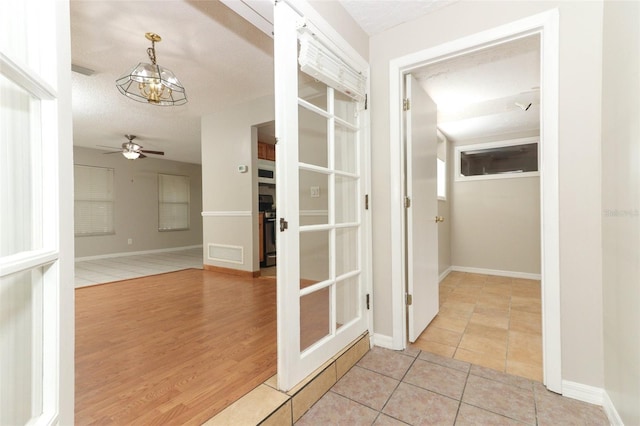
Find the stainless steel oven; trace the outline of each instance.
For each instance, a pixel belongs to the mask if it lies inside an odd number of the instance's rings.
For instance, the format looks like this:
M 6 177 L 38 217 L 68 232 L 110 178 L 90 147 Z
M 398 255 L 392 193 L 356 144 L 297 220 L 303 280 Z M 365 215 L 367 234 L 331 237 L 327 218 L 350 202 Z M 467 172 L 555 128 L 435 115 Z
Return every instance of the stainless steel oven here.
M 277 252 L 276 251 L 276 221 L 275 212 L 265 212 L 265 217 L 263 226 L 264 238 L 264 266 L 268 267 L 276 265 Z
M 276 214 L 273 196 L 266 194 L 259 194 L 259 211 L 264 212 L 263 233 L 263 241 L 264 259 L 261 265 L 264 267 L 275 266 L 277 257 L 276 242 L 277 231 L 276 226 Z

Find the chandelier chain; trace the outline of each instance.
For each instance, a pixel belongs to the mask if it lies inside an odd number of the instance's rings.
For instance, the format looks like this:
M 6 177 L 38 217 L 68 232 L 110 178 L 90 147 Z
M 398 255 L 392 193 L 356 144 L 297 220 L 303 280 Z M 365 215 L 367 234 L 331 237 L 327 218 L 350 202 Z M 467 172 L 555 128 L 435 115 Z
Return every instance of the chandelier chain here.
M 154 66 L 155 64 L 156 66 L 156 60 L 155 45 L 155 41 L 152 40 L 152 47 L 148 48 L 147 51 L 149 58 Z

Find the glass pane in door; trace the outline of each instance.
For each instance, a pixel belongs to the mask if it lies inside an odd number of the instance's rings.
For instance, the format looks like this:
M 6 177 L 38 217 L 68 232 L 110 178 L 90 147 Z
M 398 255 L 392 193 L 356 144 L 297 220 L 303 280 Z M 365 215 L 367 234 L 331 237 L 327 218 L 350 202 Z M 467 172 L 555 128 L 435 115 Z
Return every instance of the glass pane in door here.
M 335 264 L 336 276 L 338 279 L 341 275 L 359 270 L 359 266 L 358 262 L 359 256 L 359 229 L 355 227 L 349 228 L 341 228 L 336 230 L 336 262 Z
M 357 105 L 352 98 L 341 92 L 336 90 L 334 100 L 334 110 L 335 116 L 351 124 L 356 124 L 358 116 L 357 113 Z
M 325 230 L 321 231 L 305 232 L 300 233 L 300 288 L 304 288 L 317 283 L 330 279 L 330 267 L 329 263 L 330 257 L 329 253 L 330 247 L 330 231 Z
M 329 224 L 329 200 L 328 196 L 329 186 L 329 177 L 327 174 L 301 169 L 299 172 L 299 200 L 300 222 L 300 226 L 325 224 Z
M 300 351 L 303 351 L 326 336 L 330 334 L 330 288 L 326 287 L 322 289 L 301 297 L 300 300 Z
M 358 207 L 360 198 L 358 188 L 359 179 L 336 175 L 335 180 L 335 223 L 339 224 L 344 223 L 353 223 L 358 221 Z
M 358 162 L 357 141 L 356 132 L 353 130 L 344 126 L 336 125 L 335 128 L 335 170 L 351 173 L 358 173 Z
M 0 311 L 2 315 L 0 322 L 0 347 L 2 351 L 0 358 L 0 394 L 2 398 L 0 408 L 0 425 L 26 424 L 31 418 L 39 416 L 42 412 L 43 368 L 42 338 L 43 322 L 43 302 L 42 269 L 36 269 L 6 276 L 0 279 Z
M 309 164 L 325 168 L 328 167 L 328 128 L 327 119 L 321 115 L 302 107 L 298 107 L 299 129 L 299 162 Z
M 0 256 L 7 256 L 26 251 L 42 248 L 42 230 L 40 225 L 42 221 L 40 180 L 41 148 L 35 144 L 40 142 L 40 102 L 15 83 L 0 75 L 0 128 L 2 132 L 0 140 L 0 206 Z
M 305 73 L 299 71 L 298 76 L 298 88 L 299 98 L 304 100 L 324 110 L 327 108 L 327 86 Z
M 336 331 L 360 315 L 358 299 L 360 293 L 360 289 L 359 285 L 360 281 L 360 275 L 336 282 Z

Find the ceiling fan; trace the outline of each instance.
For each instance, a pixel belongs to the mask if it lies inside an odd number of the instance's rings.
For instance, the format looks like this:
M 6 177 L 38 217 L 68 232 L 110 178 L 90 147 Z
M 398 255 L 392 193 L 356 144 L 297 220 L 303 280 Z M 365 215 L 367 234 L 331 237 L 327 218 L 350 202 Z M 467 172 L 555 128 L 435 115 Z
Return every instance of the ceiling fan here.
M 137 137 L 134 135 L 124 135 L 128 140 L 128 142 L 124 142 L 120 150 L 110 152 L 106 152 L 105 154 L 122 153 L 125 158 L 132 160 L 139 158 L 144 158 L 148 157 L 144 154 L 164 155 L 164 151 L 144 150 L 142 146 L 132 141 Z M 114 148 L 98 145 L 105 148 Z

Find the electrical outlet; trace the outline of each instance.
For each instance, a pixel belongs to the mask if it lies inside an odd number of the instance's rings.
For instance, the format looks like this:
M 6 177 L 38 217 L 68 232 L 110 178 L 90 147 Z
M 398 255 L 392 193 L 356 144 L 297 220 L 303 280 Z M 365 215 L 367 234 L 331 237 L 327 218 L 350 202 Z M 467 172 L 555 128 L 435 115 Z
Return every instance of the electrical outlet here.
M 310 196 L 313 198 L 319 198 L 320 196 L 320 188 L 317 186 L 314 186 L 310 187 Z
M 128 245 L 132 245 L 133 243 L 133 239 L 131 238 L 130 237 L 127 241 Z

